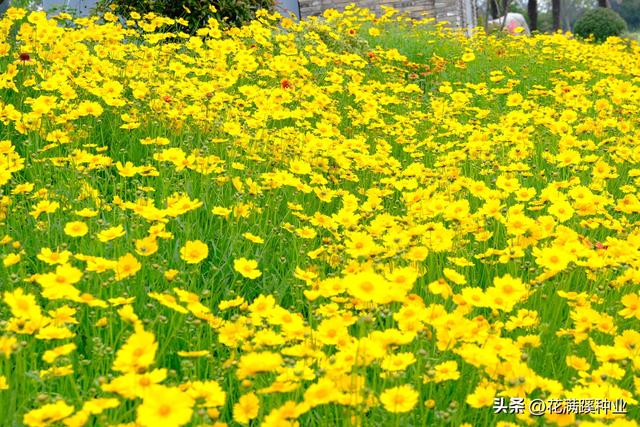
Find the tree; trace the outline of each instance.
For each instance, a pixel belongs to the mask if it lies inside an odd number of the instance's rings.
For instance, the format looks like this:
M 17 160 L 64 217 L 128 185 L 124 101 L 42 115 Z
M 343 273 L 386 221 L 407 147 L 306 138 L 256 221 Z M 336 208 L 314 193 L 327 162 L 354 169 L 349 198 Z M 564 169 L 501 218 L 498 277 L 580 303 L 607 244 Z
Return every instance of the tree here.
M 533 31 L 537 30 L 538 22 L 538 7 L 537 0 L 529 0 L 527 4 L 527 13 L 529 18 L 529 22 L 530 30 Z
M 497 19 L 499 16 L 497 1 L 498 0 L 488 0 L 490 7 L 490 8 L 492 19 Z
M 640 28 L 640 0 L 610 0 L 611 8 L 621 15 L 631 30 L 635 30 Z
M 560 22 L 561 4 L 561 0 L 552 0 L 552 20 L 553 24 L 552 28 L 554 32 L 560 29 Z
M 607 8 L 608 6 L 608 1 L 606 0 L 598 0 L 598 6 L 603 8 Z

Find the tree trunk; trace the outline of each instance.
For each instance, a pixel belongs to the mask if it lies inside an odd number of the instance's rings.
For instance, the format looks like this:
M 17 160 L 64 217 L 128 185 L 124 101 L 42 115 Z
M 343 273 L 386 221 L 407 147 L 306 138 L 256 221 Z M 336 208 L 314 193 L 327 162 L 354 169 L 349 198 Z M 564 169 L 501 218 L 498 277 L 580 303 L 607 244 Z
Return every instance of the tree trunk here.
M 553 26 L 553 30 L 554 32 L 560 29 L 560 18 L 561 4 L 561 0 L 552 0 L 552 8 Z
M 492 19 L 497 19 L 499 16 L 498 11 L 497 0 L 488 0 L 490 5 L 490 8 Z
M 607 8 L 608 7 L 608 3 L 607 0 L 598 0 L 598 6 L 603 8 Z
M 528 0 L 527 11 L 530 23 L 529 22 L 530 28 L 530 30 L 533 31 L 537 30 L 538 13 L 538 9 L 537 0 Z

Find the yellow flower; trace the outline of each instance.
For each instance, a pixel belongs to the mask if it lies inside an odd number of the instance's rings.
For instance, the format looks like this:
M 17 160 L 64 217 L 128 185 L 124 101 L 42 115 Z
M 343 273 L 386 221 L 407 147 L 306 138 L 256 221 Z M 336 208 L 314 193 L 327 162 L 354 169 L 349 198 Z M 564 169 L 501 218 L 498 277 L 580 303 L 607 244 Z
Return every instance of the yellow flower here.
M 56 267 L 55 273 L 50 273 L 39 276 L 37 282 L 43 286 L 59 286 L 78 283 L 82 277 L 82 271 L 68 264 L 63 264 Z
M 471 62 L 475 60 L 475 55 L 472 51 L 468 51 L 463 54 L 461 59 L 465 62 Z
M 255 393 L 248 393 L 239 398 L 239 402 L 234 405 L 233 410 L 233 420 L 241 424 L 248 424 L 251 420 L 257 418 L 260 406 L 260 401 Z
M 458 366 L 456 361 L 448 361 L 437 365 L 434 369 L 435 371 L 434 381 L 437 383 L 449 380 L 456 380 L 461 376 L 458 370 Z
M 558 272 L 567 268 L 572 259 L 562 248 L 550 247 L 545 249 L 535 248 L 532 253 L 536 258 L 535 260 L 537 264 L 553 272 Z
M 215 215 L 225 217 L 223 218 L 228 218 L 228 217 L 232 211 L 230 209 L 218 206 L 217 206 L 212 209 L 212 213 Z
M 189 383 L 186 391 L 193 399 L 198 400 L 203 399 L 204 401 L 203 406 L 213 409 L 214 408 L 224 406 L 226 399 L 226 393 L 219 384 L 217 381 L 194 381 Z
M 7 390 L 9 389 L 9 385 L 8 384 L 5 376 L 4 375 L 0 375 L 0 391 Z
M 304 393 L 304 402 L 311 407 L 322 405 L 337 401 L 340 396 L 335 383 L 330 378 L 320 378 L 318 382 L 309 386 Z
M 249 232 L 245 232 L 243 235 L 243 237 L 252 242 L 258 244 L 263 244 L 264 242 L 264 240 L 260 237 L 253 234 Z
M 119 226 L 112 227 L 108 229 L 104 230 L 97 234 L 98 239 L 103 243 L 105 243 L 115 239 L 124 235 L 125 231 L 122 225 L 117 225 Z
M 136 249 L 136 253 L 141 256 L 149 256 L 157 252 L 158 248 L 158 244 L 155 236 L 148 236 L 142 239 L 137 239 L 135 242 Z
M 7 267 L 13 266 L 19 262 L 21 258 L 21 254 L 12 253 L 5 256 L 2 261 L 4 266 Z
M 195 350 L 193 351 L 178 351 L 177 354 L 181 357 L 195 358 L 202 357 L 209 355 L 211 353 L 207 350 Z
M 127 254 L 119 258 L 115 267 L 115 278 L 119 281 L 136 274 L 140 270 L 142 266 L 132 254 L 128 253 Z
M 389 355 L 384 358 L 381 365 L 381 368 L 387 371 L 404 371 L 407 367 L 416 362 L 416 358 L 412 353 L 408 352 L 402 353 Z
M 571 205 L 568 201 L 564 200 L 557 200 L 548 208 L 548 212 L 555 217 L 561 222 L 565 222 L 572 218 L 575 212 Z
M 283 362 L 282 357 L 280 354 L 267 351 L 263 352 L 258 352 L 246 353 L 240 357 L 237 370 L 237 375 L 240 380 L 242 380 L 257 373 L 264 372 L 270 372 L 279 368 Z
M 74 407 L 66 404 L 64 401 L 60 400 L 55 403 L 45 405 L 37 409 L 32 410 L 24 415 L 23 421 L 26 426 L 33 427 L 44 427 L 50 425 L 71 415 L 74 411 Z
M 443 271 L 444 276 L 448 279 L 454 283 L 458 285 L 465 285 L 467 282 L 465 276 L 452 269 L 446 268 L 444 268 Z
M 380 395 L 380 400 L 386 410 L 393 413 L 403 413 L 411 411 L 415 406 L 418 400 L 419 395 L 411 385 L 403 385 L 387 389 Z
M 115 360 L 113 364 L 113 370 L 126 373 L 132 372 L 137 373 L 141 370 L 148 368 L 155 360 L 155 356 L 158 346 L 153 334 L 142 329 L 137 329 L 135 333 L 131 335 L 123 346 L 116 354 Z
M 88 218 L 94 217 L 98 215 L 98 211 L 87 208 L 83 208 L 83 209 L 75 211 L 73 212 L 77 215 L 81 217 Z
M 18 345 L 18 342 L 16 338 L 11 336 L 0 336 L 0 356 L 4 356 L 5 358 L 9 358 Z
M 164 274 L 165 279 L 168 281 L 173 281 L 177 275 L 178 275 L 179 271 L 174 269 L 168 269 Z
M 635 317 L 640 320 L 640 294 L 631 293 L 626 295 L 622 297 L 621 301 L 625 309 L 620 310 L 619 314 L 625 318 Z
M 176 388 L 159 385 L 155 385 L 150 390 L 137 409 L 137 423 L 145 427 L 168 427 L 181 426 L 187 424 L 192 419 L 194 400 L 186 393 Z
M 203 242 L 199 240 L 193 241 L 187 241 L 180 251 L 181 259 L 190 264 L 196 264 L 207 258 L 209 250 L 207 245 Z
M 354 297 L 361 301 L 366 302 L 382 303 L 387 301 L 390 287 L 388 281 L 378 274 L 372 271 L 367 271 L 346 276 L 344 280 L 348 285 L 347 291 Z
M 257 268 L 259 264 L 254 260 L 249 260 L 243 257 L 234 261 L 234 267 L 235 271 L 239 272 L 243 277 L 251 279 L 256 279 L 262 275 L 261 271 Z
M 468 404 L 473 408 L 480 408 L 490 406 L 493 404 L 493 400 L 496 394 L 496 389 L 493 385 L 489 384 L 487 385 L 481 385 L 477 386 L 473 393 L 467 395 L 466 402 Z
M 65 224 L 64 230 L 65 234 L 71 237 L 82 237 L 88 233 L 88 226 L 84 222 L 80 221 L 72 221 L 74 222 L 69 222 Z
M 58 358 L 62 356 L 68 355 L 76 349 L 76 345 L 73 343 L 65 344 L 57 347 L 51 350 L 46 350 L 42 357 L 42 360 L 50 364 L 54 362 Z
M 116 393 L 128 399 L 143 398 L 150 392 L 153 386 L 160 383 L 167 378 L 167 369 L 155 369 L 151 371 L 139 374 L 135 373 L 128 373 L 124 375 L 116 377 L 108 383 L 101 386 L 102 390 L 108 392 Z
M 50 265 L 62 264 L 66 264 L 71 256 L 71 252 L 65 250 L 61 252 L 53 251 L 49 248 L 42 247 L 40 252 L 37 256 L 38 259 Z

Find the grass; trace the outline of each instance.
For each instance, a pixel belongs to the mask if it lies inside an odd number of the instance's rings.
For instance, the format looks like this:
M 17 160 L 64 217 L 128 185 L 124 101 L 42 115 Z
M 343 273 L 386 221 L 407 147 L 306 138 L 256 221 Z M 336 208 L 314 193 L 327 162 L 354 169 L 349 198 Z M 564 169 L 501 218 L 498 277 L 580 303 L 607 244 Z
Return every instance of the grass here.
M 143 19 L 129 29 L 107 22 L 47 20 L 43 14 L 10 13 L 0 23 L 6 43 L 0 63 L 0 128 L 1 238 L 0 383 L 0 425 L 112 425 L 135 422 L 141 425 L 439 425 L 493 425 L 500 421 L 571 424 L 590 419 L 589 415 L 495 415 L 491 407 L 495 397 L 623 399 L 629 403 L 627 421 L 637 420 L 638 296 L 639 248 L 637 142 L 640 133 L 638 44 L 614 41 L 599 45 L 582 43 L 557 34 L 531 37 L 465 36 L 429 23 L 420 24 L 389 14 L 377 20 L 365 10 L 354 9 L 298 24 L 267 15 L 243 29 L 223 32 L 213 23 L 201 37 L 161 42 L 156 30 L 167 22 Z M 102 233 L 120 225 L 124 233 L 108 241 Z M 206 251 L 185 252 L 188 242 L 204 243 Z M 88 233 L 74 233 L 68 223 L 86 223 Z
M 625 36 L 633 40 L 638 41 L 640 40 L 640 32 L 636 32 L 638 31 L 634 32 L 627 32 Z

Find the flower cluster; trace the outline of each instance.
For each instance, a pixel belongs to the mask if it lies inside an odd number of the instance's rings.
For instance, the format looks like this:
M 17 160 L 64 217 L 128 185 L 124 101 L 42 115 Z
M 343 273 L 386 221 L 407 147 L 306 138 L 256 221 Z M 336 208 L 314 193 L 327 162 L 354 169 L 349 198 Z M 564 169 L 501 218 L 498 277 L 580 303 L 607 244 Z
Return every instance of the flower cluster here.
M 243 425 L 489 425 L 495 397 L 624 399 L 633 409 L 640 394 L 640 59 L 640 45 L 613 38 L 601 45 L 583 43 L 561 34 L 524 37 L 466 36 L 429 20 L 413 21 L 388 8 L 381 17 L 350 6 L 345 12 L 327 11 L 323 18 L 299 22 L 262 12 L 247 26 L 225 30 L 214 20 L 190 36 L 180 20 L 133 13 L 126 22 L 113 14 L 83 19 L 10 8 L 0 22 L 0 322 L 0 422 L 31 427 L 102 425 L 124 426 Z M 546 414 L 547 423 L 637 425 L 619 414 Z M 504 414 L 503 425 L 535 423 L 529 414 Z

